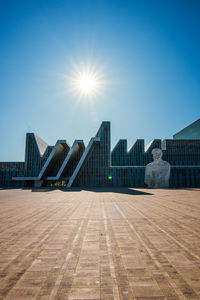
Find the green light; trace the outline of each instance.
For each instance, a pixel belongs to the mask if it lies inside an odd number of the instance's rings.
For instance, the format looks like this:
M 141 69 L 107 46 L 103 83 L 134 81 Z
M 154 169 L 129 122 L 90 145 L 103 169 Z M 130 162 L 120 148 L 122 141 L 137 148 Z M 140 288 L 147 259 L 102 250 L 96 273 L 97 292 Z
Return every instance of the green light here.
M 111 180 L 112 178 L 111 174 L 110 176 L 109 174 L 108 179 Z

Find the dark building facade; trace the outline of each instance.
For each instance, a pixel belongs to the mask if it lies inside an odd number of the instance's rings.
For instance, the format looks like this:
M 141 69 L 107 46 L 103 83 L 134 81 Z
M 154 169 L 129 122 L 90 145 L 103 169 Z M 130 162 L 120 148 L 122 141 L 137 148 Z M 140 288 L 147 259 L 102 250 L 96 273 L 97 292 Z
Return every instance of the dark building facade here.
M 0 162 L 0 187 L 8 187 L 6 188 L 13 187 L 11 188 L 23 187 L 24 185 L 25 184 L 21 181 L 14 181 L 13 182 L 12 177 L 16 176 L 16 177 L 25 175 L 24 174 L 24 166 L 25 166 L 24 162 Z
M 25 162 L 7 163 L 0 163 L 0 186 L 8 187 L 65 185 L 67 188 L 76 187 L 145 187 L 144 178 L 145 166 L 152 161 L 152 149 L 160 147 L 163 151 L 163 159 L 169 162 L 171 166 L 170 187 L 200 187 L 200 139 L 168 139 L 163 141 L 159 139 L 155 139 L 145 148 L 143 139 L 138 139 L 132 147 L 127 151 L 127 140 L 121 138 L 111 152 L 110 127 L 110 122 L 102 122 L 96 136 L 91 138 L 89 144 L 85 147 L 83 140 L 75 140 L 71 147 L 66 140 L 58 140 L 55 146 L 49 146 L 41 139 L 33 133 L 27 133 L 26 138 Z

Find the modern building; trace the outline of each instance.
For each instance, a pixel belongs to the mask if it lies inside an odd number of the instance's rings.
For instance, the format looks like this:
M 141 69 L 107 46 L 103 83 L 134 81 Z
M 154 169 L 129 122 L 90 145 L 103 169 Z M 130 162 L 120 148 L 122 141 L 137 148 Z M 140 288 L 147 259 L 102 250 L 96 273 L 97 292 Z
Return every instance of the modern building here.
M 59 185 L 63 185 L 68 188 L 75 187 L 87 188 L 88 187 L 145 187 L 144 178 L 145 170 L 145 166 L 152 161 L 152 155 L 151 153 L 153 148 L 161 148 L 163 151 L 163 159 L 169 162 L 171 166 L 170 187 L 196 187 L 200 186 L 200 139 L 169 139 L 165 140 L 155 139 L 145 148 L 143 139 L 138 139 L 131 148 L 127 151 L 127 140 L 121 138 L 111 152 L 110 122 L 102 122 L 97 134 L 91 139 L 86 147 L 83 140 L 75 140 L 72 146 L 65 140 L 58 140 L 54 146 L 49 146 L 41 139 L 33 133 L 26 133 L 26 139 L 25 162 L 5 163 L 0 163 L 0 186 L 11 187 L 52 186 Z
M 197 120 L 186 127 L 175 134 L 173 136 L 174 139 L 200 139 L 200 119 L 197 119 Z

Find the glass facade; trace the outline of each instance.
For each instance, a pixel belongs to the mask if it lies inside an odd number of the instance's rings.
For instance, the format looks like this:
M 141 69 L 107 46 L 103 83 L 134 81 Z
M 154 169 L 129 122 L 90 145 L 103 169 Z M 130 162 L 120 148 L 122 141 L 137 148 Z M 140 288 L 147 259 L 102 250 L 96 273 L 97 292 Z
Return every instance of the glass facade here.
M 83 142 L 76 145 L 71 152 L 69 145 L 63 141 L 59 145 L 58 141 L 56 151 L 54 147 L 43 144 L 43 152 L 42 154 L 34 134 L 29 132 L 26 136 L 26 141 L 25 162 L 7 163 L 0 163 L 0 186 L 16 187 L 26 185 L 28 181 L 30 186 L 34 181 L 41 180 L 43 185 L 48 185 L 53 175 L 59 183 L 65 181 L 68 187 L 121 187 L 125 186 L 132 187 L 145 187 L 144 180 L 145 166 L 152 161 L 152 149 L 160 147 L 163 151 L 163 159 L 169 162 L 171 166 L 170 187 L 196 187 L 200 186 L 200 139 L 191 140 L 183 139 L 182 140 L 170 139 L 165 140 L 155 139 L 145 148 L 143 139 L 138 139 L 131 148 L 127 151 L 127 140 L 123 139 L 119 140 L 111 153 L 111 143 L 110 122 L 102 122 L 102 123 L 96 135 L 90 142 L 85 149 Z M 46 162 L 46 168 L 39 179 L 38 176 Z M 68 154 L 66 165 L 63 165 Z M 58 173 L 60 175 L 55 177 Z

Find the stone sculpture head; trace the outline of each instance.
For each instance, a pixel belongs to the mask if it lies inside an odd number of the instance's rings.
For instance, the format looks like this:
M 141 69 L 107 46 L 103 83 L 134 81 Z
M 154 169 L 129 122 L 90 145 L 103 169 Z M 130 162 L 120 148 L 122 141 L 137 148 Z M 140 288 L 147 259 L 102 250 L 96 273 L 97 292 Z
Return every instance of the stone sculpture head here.
M 152 151 L 153 159 L 154 161 L 162 158 L 162 154 L 163 154 L 161 149 L 157 148 L 154 148 Z

